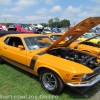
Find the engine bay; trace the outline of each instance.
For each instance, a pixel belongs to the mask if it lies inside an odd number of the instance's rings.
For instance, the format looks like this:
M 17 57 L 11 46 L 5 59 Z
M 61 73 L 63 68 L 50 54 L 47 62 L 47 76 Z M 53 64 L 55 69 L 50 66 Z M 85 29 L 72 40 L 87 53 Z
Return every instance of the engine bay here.
M 99 65 L 99 64 L 96 57 L 89 55 L 85 53 L 80 52 L 67 48 L 58 48 L 54 49 L 48 50 L 48 53 L 55 56 L 58 56 L 65 59 L 73 61 L 86 66 L 90 68 L 90 69 L 94 69 L 98 67 Z

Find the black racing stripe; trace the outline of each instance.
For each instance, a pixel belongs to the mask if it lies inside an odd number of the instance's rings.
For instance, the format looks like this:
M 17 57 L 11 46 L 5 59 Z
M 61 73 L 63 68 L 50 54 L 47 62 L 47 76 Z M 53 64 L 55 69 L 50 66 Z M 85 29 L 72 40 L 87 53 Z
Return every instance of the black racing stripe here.
M 30 69 L 34 69 L 36 61 L 38 58 L 39 57 L 35 56 L 31 59 L 30 68 Z
M 1 57 L 9 60 L 13 62 L 23 66 L 29 68 L 29 67 L 25 65 L 15 61 L 4 56 Z
M 27 66 L 18 62 L 15 61 L 6 57 L 2 56 L 2 57 L 11 61 L 20 65 L 28 68 L 33 70 L 35 66 L 35 63 L 38 58 L 39 57 L 34 56 L 31 60 L 30 66 Z

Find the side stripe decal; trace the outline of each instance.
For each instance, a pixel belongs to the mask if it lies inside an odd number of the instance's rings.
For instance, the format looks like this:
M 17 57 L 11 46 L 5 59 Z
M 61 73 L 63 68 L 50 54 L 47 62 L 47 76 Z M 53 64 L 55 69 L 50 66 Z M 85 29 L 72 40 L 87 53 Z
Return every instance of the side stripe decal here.
M 39 57 L 35 56 L 31 59 L 30 68 L 30 69 L 34 69 L 36 61 L 38 58 Z
M 11 61 L 18 64 L 28 68 L 33 70 L 35 66 L 36 60 L 39 58 L 35 56 L 31 59 L 30 66 L 27 66 L 18 62 L 15 61 L 3 56 L 0 56 L 3 58 L 10 61 L 7 62 Z

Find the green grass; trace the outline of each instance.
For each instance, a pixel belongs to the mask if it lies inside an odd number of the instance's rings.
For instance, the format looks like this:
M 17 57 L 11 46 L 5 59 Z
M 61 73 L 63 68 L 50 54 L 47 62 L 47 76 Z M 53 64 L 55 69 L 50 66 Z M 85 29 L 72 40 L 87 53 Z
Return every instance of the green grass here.
M 24 71 L 14 66 L 7 63 L 5 64 L 0 65 L 0 100 L 55 100 L 53 99 L 58 100 L 93 100 L 95 98 L 95 100 L 100 100 L 96 97 L 95 96 L 95 94 L 99 92 L 100 90 L 100 82 L 90 88 L 86 93 L 82 94 L 79 93 L 72 89 L 68 87 L 65 87 L 64 91 L 59 95 L 55 95 L 55 96 L 48 93 L 42 88 L 39 82 L 39 81 L 38 77 Z

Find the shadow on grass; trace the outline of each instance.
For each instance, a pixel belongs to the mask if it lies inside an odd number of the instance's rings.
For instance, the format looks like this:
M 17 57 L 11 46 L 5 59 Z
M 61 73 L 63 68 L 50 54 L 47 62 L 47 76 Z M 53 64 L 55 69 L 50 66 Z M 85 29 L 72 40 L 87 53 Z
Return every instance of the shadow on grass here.
M 13 65 L 7 62 L 5 62 L 5 64 L 14 69 L 30 77 L 31 78 L 32 78 L 39 82 L 39 80 L 38 76 L 37 76 L 26 71 Z
M 100 81 L 94 85 L 88 89 L 88 88 L 84 90 L 85 92 L 86 93 L 82 93 L 82 90 L 84 89 L 80 88 L 80 93 L 79 90 L 75 89 L 77 88 L 73 88 L 66 86 L 65 85 L 64 91 L 63 89 L 62 93 L 61 93 L 57 96 L 60 96 L 64 94 L 68 95 L 69 97 L 70 98 L 78 100 L 79 98 L 79 100 L 83 99 L 87 99 L 85 98 L 89 99 L 90 98 L 100 91 Z M 37 81 L 38 83 L 39 81 L 39 80 L 38 76 L 36 76 L 19 68 L 13 65 L 6 62 L 5 63 L 5 64 L 14 69 L 24 74 Z
M 100 91 L 100 80 L 99 82 L 92 86 L 88 88 L 89 87 L 85 88 L 85 91 L 84 88 L 79 88 L 81 89 L 77 88 L 80 89 L 78 90 L 75 88 L 70 87 L 66 86 L 65 87 L 63 92 L 61 93 L 65 94 L 67 94 L 71 99 L 72 97 L 72 100 L 76 99 L 76 100 L 80 99 L 79 100 L 83 99 L 87 99 L 91 98 Z M 61 95 L 63 94 L 60 94 L 60 96 Z M 80 90 L 80 92 L 78 91 Z M 84 93 L 83 91 L 84 89 Z

